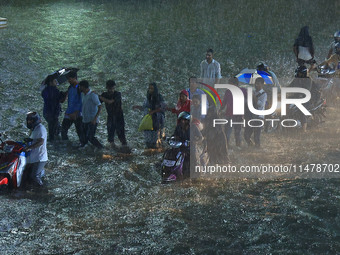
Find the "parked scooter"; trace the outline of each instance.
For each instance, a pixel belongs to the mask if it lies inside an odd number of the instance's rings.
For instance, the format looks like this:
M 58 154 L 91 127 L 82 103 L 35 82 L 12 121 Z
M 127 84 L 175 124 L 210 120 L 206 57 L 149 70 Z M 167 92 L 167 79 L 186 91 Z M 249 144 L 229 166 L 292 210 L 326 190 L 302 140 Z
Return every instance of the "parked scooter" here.
M 169 183 L 189 176 L 190 171 L 189 167 L 190 159 L 190 142 L 188 141 L 182 142 L 176 141 L 174 137 L 169 138 L 171 139 L 167 139 L 168 144 L 170 148 L 166 150 L 163 156 L 161 166 L 162 183 Z

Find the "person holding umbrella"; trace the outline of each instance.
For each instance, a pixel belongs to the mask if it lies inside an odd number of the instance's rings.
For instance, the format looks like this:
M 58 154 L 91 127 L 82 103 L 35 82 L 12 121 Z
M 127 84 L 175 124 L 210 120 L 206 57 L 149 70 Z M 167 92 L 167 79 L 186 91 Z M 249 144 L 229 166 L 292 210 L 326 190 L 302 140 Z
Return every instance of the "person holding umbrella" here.
M 50 142 L 54 141 L 55 135 L 59 135 L 60 129 L 59 117 L 61 110 L 61 105 L 66 99 L 66 93 L 62 92 L 57 88 L 58 82 L 55 75 L 49 75 L 45 81 L 46 86 L 43 90 L 41 94 L 44 100 L 43 115 L 48 124 L 48 141 Z

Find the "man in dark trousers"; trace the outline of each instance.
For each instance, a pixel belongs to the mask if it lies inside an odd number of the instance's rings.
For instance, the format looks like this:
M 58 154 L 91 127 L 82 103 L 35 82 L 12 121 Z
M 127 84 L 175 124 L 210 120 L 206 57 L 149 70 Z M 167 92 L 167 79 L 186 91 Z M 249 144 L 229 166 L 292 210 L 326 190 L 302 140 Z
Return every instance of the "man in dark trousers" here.
M 84 144 L 82 126 L 82 106 L 81 93 L 79 89 L 79 84 L 77 78 L 77 72 L 71 71 L 67 76 L 68 81 L 70 85 L 68 89 L 68 104 L 62 124 L 62 128 L 61 132 L 62 140 L 68 140 L 68 130 L 74 122 L 74 124 L 82 147 Z
M 261 131 L 262 127 L 257 123 L 255 123 L 251 124 L 257 127 L 253 127 L 248 124 L 248 121 L 252 119 L 256 119 L 264 121 L 264 115 L 257 115 L 253 114 L 246 110 L 245 115 L 246 124 L 244 133 L 244 137 L 248 145 L 253 145 L 253 141 L 251 139 L 252 134 L 254 133 L 254 137 L 255 145 L 256 147 L 260 147 L 260 139 Z M 267 100 L 267 94 L 264 90 L 263 88 L 264 84 L 264 79 L 261 77 L 256 79 L 255 84 L 255 93 L 253 97 L 253 100 L 254 108 L 258 110 L 264 110 Z
M 125 124 L 122 107 L 121 97 L 121 93 L 115 90 L 116 83 L 112 80 L 108 80 L 106 83 L 106 87 L 107 91 L 103 93 L 99 97 L 101 101 L 105 103 L 106 110 L 108 115 L 107 118 L 107 126 L 108 140 L 112 147 L 115 147 L 114 139 L 115 133 L 117 130 L 117 135 L 119 139 L 123 146 L 127 146 L 127 143 L 125 135 Z
M 230 145 L 230 139 L 232 131 L 234 128 L 235 144 L 236 146 L 240 147 L 241 145 L 241 130 L 242 126 L 241 124 L 243 121 L 243 115 L 234 115 L 233 112 L 233 98 L 232 94 L 230 90 L 226 90 L 220 111 L 221 113 L 225 108 L 226 110 L 225 114 L 227 121 L 228 119 L 228 123 L 226 126 L 226 130 L 225 130 L 227 138 L 228 148 Z M 238 87 L 242 90 L 245 100 L 247 100 L 247 90 L 244 88 L 240 88 L 238 79 L 235 77 L 233 77 L 228 80 L 229 85 L 230 84 Z M 236 124 L 231 124 L 234 123 Z
M 83 139 L 84 146 L 89 141 L 96 147 L 99 149 L 103 149 L 103 146 L 98 140 L 95 136 L 101 110 L 101 104 L 98 95 L 90 89 L 88 81 L 84 80 L 79 83 L 79 88 L 82 93 L 82 109 L 83 117 L 82 121 L 83 123 L 84 141 Z
M 58 82 L 52 75 L 46 78 L 45 82 L 47 86 L 44 89 L 41 94 L 44 100 L 43 115 L 48 124 L 48 138 L 49 142 L 54 141 L 55 136 L 58 136 L 60 131 L 59 117 L 61 112 L 61 103 L 65 102 L 66 97 L 66 93 L 62 92 L 57 88 Z

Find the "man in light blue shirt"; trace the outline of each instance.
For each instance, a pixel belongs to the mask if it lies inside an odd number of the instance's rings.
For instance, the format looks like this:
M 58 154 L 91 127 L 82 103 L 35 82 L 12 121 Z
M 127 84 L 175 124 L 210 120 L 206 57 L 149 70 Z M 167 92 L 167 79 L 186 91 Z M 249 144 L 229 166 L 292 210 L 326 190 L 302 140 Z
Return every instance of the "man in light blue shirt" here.
M 88 81 L 84 80 L 79 83 L 80 90 L 82 93 L 82 112 L 83 116 L 82 123 L 83 121 L 84 141 L 84 146 L 89 141 L 95 146 L 101 150 L 104 146 L 99 142 L 95 136 L 96 130 L 97 128 L 99 115 L 101 111 L 101 104 L 98 95 L 93 92 L 89 87 Z

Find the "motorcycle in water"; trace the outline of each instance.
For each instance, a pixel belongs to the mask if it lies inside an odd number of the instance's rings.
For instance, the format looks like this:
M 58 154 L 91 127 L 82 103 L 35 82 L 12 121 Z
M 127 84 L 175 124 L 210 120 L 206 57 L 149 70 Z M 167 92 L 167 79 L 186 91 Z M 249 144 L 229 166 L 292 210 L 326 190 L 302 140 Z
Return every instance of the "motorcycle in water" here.
M 16 189 L 21 187 L 23 180 L 24 172 L 26 164 L 26 154 L 23 149 L 26 147 L 25 143 L 18 142 L 12 141 L 2 141 L 0 133 L 0 143 L 1 141 L 0 148 L 0 187 L 7 187 L 11 189 Z
M 326 99 L 329 104 L 336 104 L 336 100 L 340 97 L 340 88 L 339 79 L 335 77 L 336 75 L 336 70 L 332 69 L 330 69 L 326 66 L 319 66 L 317 69 L 318 75 L 317 79 L 317 83 L 322 87 L 322 93 L 323 95 Z
M 190 142 L 188 141 L 183 142 L 179 141 L 176 141 L 174 137 L 171 137 L 168 141 L 169 148 L 164 152 L 162 159 L 161 168 L 162 182 L 163 184 L 173 182 L 177 180 L 182 179 L 189 176 L 190 148 Z
M 307 117 L 307 128 L 314 128 L 318 126 L 320 124 L 324 122 L 324 118 L 326 118 L 326 107 L 327 107 L 326 103 L 326 99 L 322 98 L 320 98 L 317 102 L 317 103 L 310 107 L 308 107 L 308 111 L 312 114 L 308 116 Z M 301 116 L 301 112 L 296 105 L 290 105 L 286 119 L 292 119 L 296 120 L 298 129 L 299 128 L 301 128 Z
M 326 99 L 321 98 L 315 106 L 310 109 L 310 111 L 312 115 L 311 123 L 311 127 L 315 127 L 324 122 L 324 118 L 326 118 L 326 107 L 327 107 L 326 103 Z M 308 126 L 308 121 L 307 124 Z

